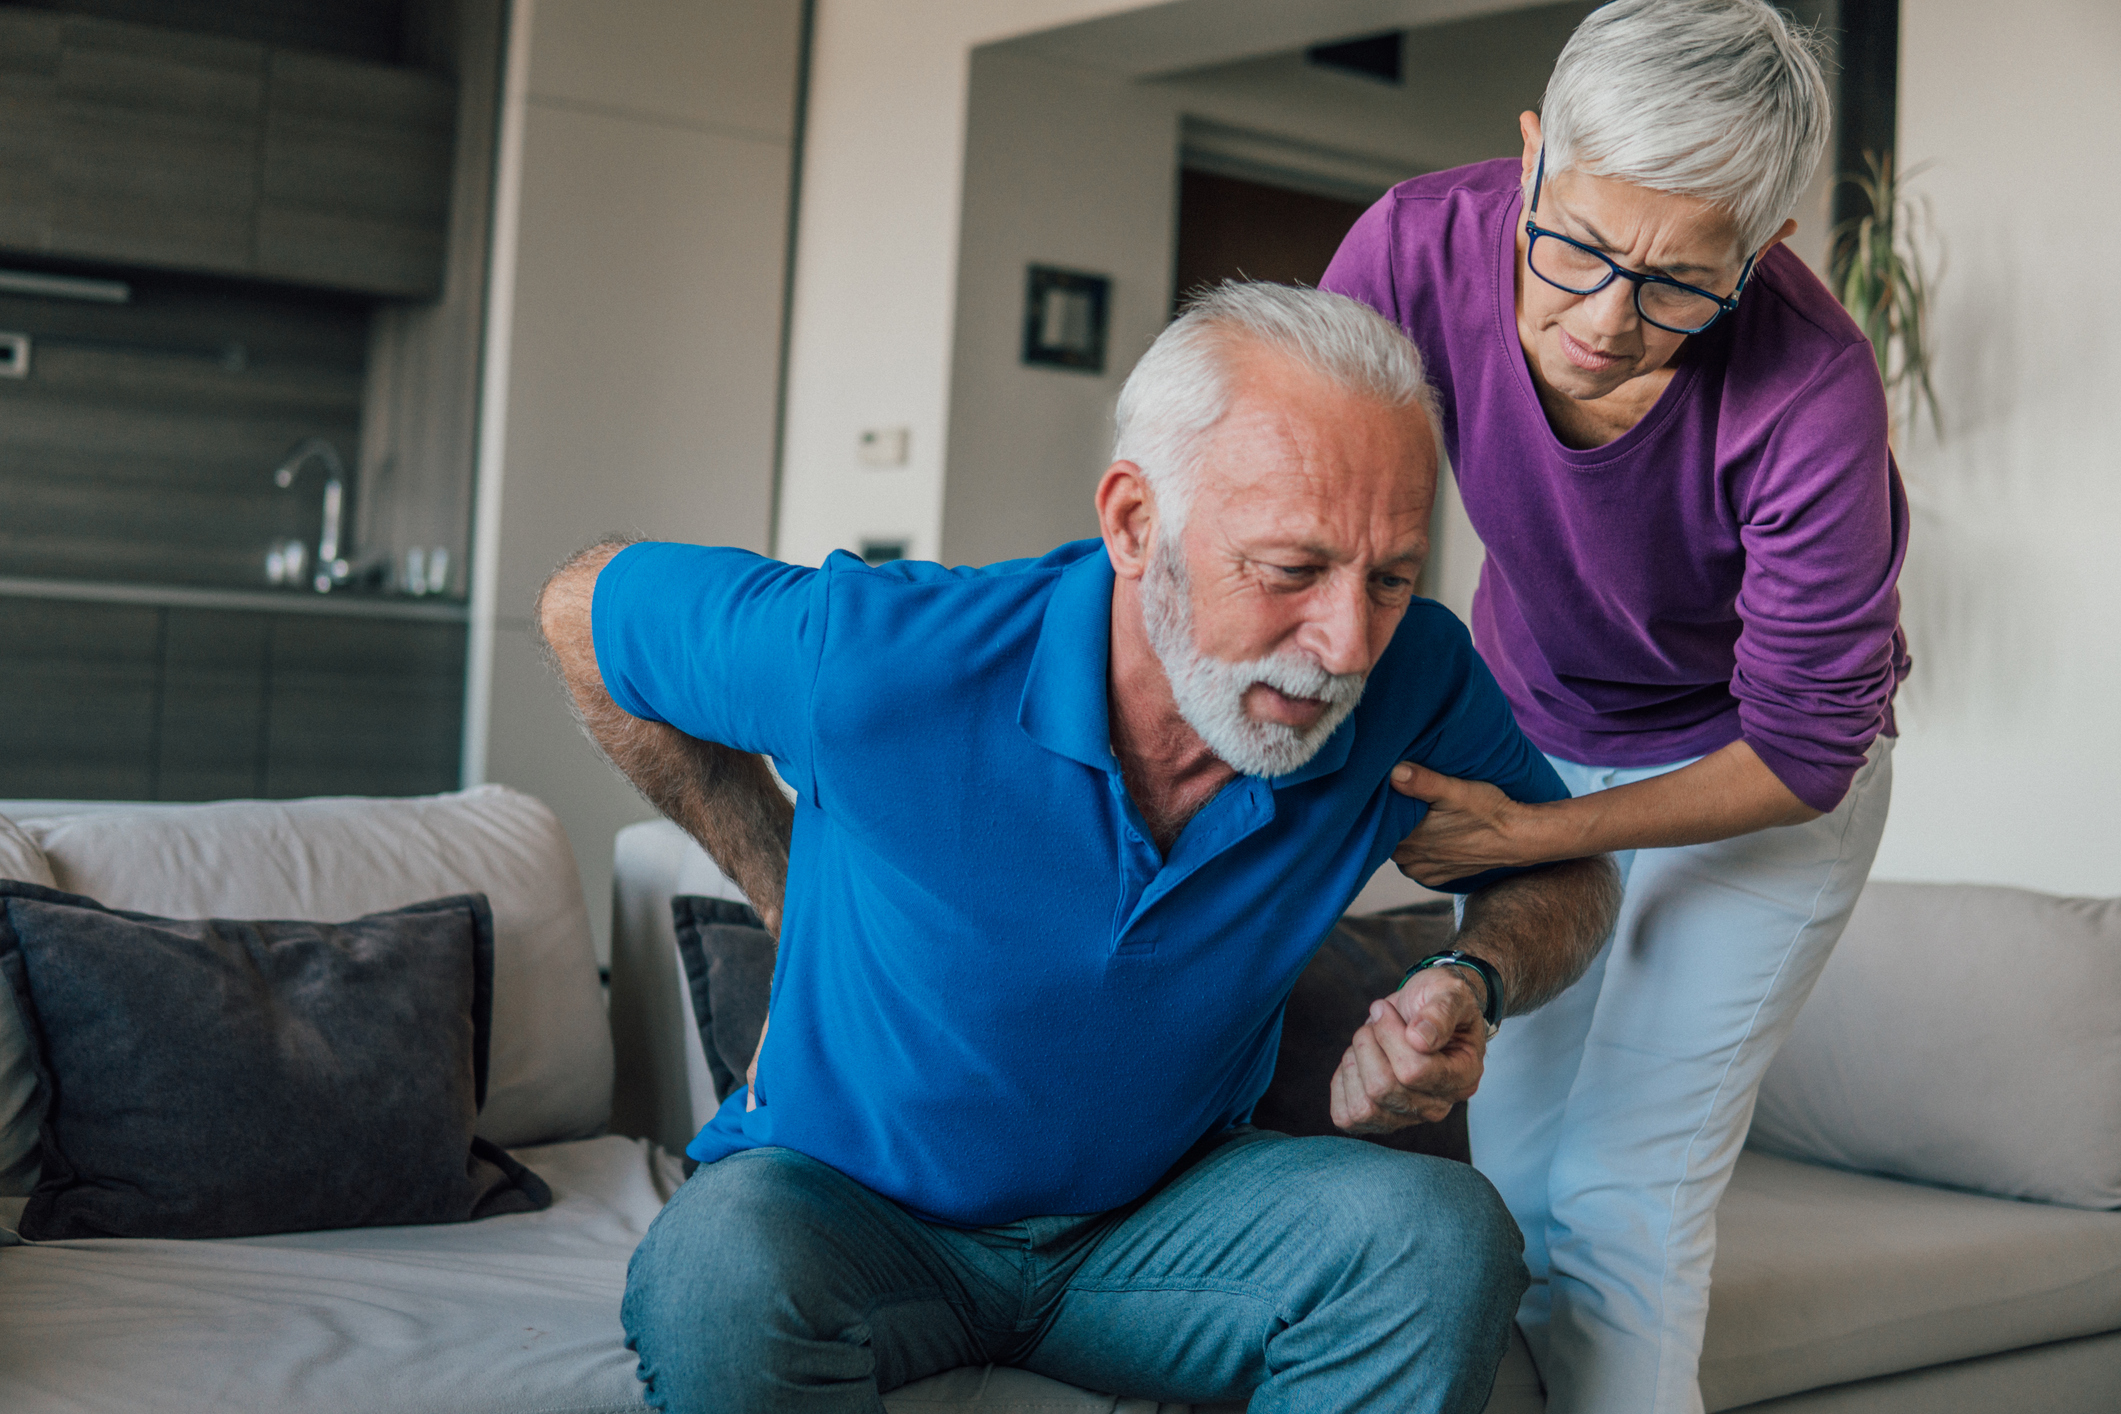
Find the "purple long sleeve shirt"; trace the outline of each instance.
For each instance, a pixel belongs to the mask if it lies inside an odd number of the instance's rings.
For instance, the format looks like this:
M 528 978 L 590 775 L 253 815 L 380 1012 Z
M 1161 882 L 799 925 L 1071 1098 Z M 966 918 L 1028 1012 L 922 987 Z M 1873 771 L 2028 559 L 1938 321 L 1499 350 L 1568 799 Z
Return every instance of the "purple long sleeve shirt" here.
M 1909 532 L 1905 493 L 1887 447 L 1884 393 L 1865 337 L 1802 262 L 1780 244 L 1763 255 L 1735 313 L 1682 344 L 1672 382 L 1644 420 L 1607 446 L 1573 451 L 1554 437 L 1517 340 L 1513 281 L 1521 203 L 1518 161 L 1506 159 L 1423 176 L 1395 187 L 1354 225 L 1321 283 L 1394 319 L 1418 345 L 1442 400 L 1444 434 L 1467 512 L 1488 550 L 1473 608 L 1474 638 L 1531 739 L 1549 754 L 1592 765 L 1648 766 L 1690 758 L 1743 738 L 1799 799 L 1824 812 L 1839 803 L 1874 737 L 1893 733 L 1892 696 L 1909 669 L 1896 586 Z

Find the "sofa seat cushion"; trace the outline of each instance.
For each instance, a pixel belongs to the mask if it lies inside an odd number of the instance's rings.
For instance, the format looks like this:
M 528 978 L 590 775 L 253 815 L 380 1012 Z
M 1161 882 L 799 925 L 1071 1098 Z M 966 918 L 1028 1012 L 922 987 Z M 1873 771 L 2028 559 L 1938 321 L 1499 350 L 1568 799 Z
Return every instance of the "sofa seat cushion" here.
M 518 1151 L 516 1156 L 548 1179 L 556 1200 L 549 1211 L 503 1216 L 473 1226 L 376 1228 L 213 1241 L 85 1240 L 0 1248 L 0 1406 L 14 1414 L 155 1410 L 162 1413 L 389 1414 L 635 1410 L 641 1405 L 634 1358 L 624 1345 L 618 1314 L 628 1257 L 679 1177 L 674 1161 L 640 1141 L 606 1137 Z
M 2121 1328 L 2121 1213 L 2088 1211 L 1921 1186 L 1748 1151 L 1742 1155 L 1718 1214 L 1718 1242 L 1701 1376 L 1706 1408 L 1721 1411 L 1790 1393 Z

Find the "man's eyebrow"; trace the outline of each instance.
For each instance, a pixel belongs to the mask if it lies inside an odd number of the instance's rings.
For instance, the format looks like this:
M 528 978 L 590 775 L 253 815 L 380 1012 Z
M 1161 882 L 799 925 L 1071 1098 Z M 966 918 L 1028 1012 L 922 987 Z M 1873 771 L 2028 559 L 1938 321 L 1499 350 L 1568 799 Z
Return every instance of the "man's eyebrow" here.
M 1337 558 L 1328 547 L 1319 542 L 1311 541 L 1293 541 L 1262 547 L 1268 554 L 1277 551 L 1293 553 L 1331 562 Z M 1408 546 L 1378 562 L 1381 566 L 1424 560 L 1428 547 L 1425 543 L 1418 546 Z
M 1408 545 L 1380 560 L 1378 564 L 1408 564 L 1427 558 L 1427 545 Z M 1300 555 L 1311 555 L 1312 560 L 1334 560 L 1334 553 L 1316 541 L 1292 541 L 1280 549 L 1291 549 Z

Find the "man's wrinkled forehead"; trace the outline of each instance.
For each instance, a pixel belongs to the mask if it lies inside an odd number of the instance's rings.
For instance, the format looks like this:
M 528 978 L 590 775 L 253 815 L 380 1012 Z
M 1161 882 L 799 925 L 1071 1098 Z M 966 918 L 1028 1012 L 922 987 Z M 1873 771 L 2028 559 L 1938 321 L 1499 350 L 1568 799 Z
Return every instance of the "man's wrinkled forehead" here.
M 1195 480 L 1203 502 L 1220 502 L 1236 511 L 1272 503 L 1284 517 L 1343 523 L 1352 513 L 1416 518 L 1424 529 L 1435 489 L 1437 458 L 1426 412 L 1416 404 L 1394 409 L 1285 362 L 1282 370 L 1256 365 L 1243 382 L 1233 382 L 1229 406 L 1203 442 Z

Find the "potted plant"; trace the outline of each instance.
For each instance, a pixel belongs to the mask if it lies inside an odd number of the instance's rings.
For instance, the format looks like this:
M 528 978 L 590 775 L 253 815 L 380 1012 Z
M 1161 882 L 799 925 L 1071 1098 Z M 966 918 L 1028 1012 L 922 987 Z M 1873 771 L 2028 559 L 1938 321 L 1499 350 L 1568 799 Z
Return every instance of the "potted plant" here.
M 1930 303 L 1933 283 L 1920 248 L 1929 214 L 1905 195 L 1905 181 L 1921 171 L 1897 172 L 1891 155 L 1865 153 L 1866 174 L 1845 175 L 1840 181 L 1856 186 L 1866 199 L 1869 211 L 1835 226 L 1829 262 L 1835 294 L 1870 339 L 1890 407 L 1902 409 L 1893 426 L 1927 408 L 1934 431 L 1942 437 L 1941 415 L 1931 376 Z

